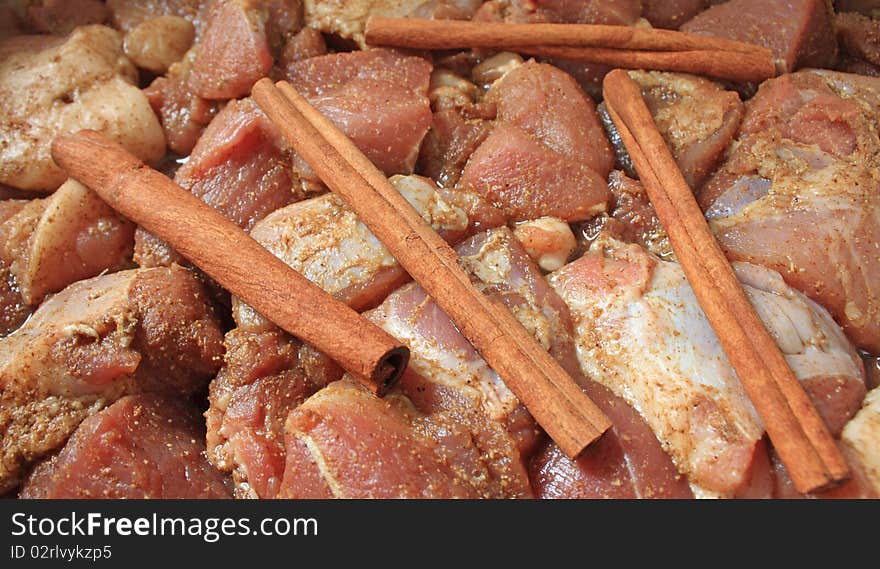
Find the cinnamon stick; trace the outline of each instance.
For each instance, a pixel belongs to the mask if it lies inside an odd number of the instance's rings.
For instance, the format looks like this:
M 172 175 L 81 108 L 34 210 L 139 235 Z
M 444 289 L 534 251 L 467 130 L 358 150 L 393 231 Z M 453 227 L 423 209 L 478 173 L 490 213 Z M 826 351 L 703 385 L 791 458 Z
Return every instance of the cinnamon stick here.
M 585 62 L 626 69 L 640 69 L 688 73 L 742 83 L 753 82 L 759 83 L 776 75 L 776 68 L 772 57 L 754 53 L 705 50 L 670 51 L 620 50 L 615 49 L 543 46 L 525 46 L 511 48 L 516 52 L 536 56 Z
M 369 17 L 365 27 L 365 39 L 368 44 L 433 50 L 442 49 L 460 49 L 476 47 L 495 48 L 511 48 L 527 46 L 586 47 L 659 51 L 680 51 L 707 50 L 772 55 L 771 50 L 756 45 L 722 38 L 661 29 L 606 25 L 555 23 L 518 23 L 478 22 L 455 20 L 433 20 L 413 18 L 391 18 Z
M 389 250 L 401 265 L 432 297 L 529 410 L 537 421 L 569 457 L 577 457 L 610 426 L 610 422 L 558 364 L 519 323 L 506 308 L 482 294 L 459 265 L 456 253 L 424 220 L 350 140 L 288 84 L 280 81 L 275 87 L 269 79 L 263 79 L 254 86 L 252 94 L 255 101 L 333 192 L 337 194 Z
M 849 477 L 848 466 L 821 418 L 770 334 L 753 308 L 707 223 L 692 193 L 658 130 L 636 83 L 623 70 L 614 70 L 606 76 L 603 87 L 606 106 L 631 157 L 642 182 L 699 302 L 752 402 L 765 423 L 768 434 L 799 492 L 806 493 L 826 488 Z
M 502 49 L 538 56 L 575 60 L 624 68 L 685 72 L 741 82 L 759 82 L 776 75 L 776 68 L 772 52 L 764 47 L 732 40 L 668 30 L 636 28 L 625 26 L 578 24 L 527 24 L 415 19 L 371 18 L 367 21 L 365 35 L 367 44 L 422 49 L 457 49 L 478 47 Z
M 114 209 L 163 240 L 225 288 L 252 306 L 281 328 L 311 344 L 332 358 L 374 392 L 382 394 L 399 378 L 408 363 L 409 350 L 384 331 L 283 263 L 226 217 L 160 173 L 144 165 L 141 161 L 114 142 L 93 131 L 83 131 L 75 135 L 55 138 L 52 147 L 53 159 L 74 178 L 92 189 Z

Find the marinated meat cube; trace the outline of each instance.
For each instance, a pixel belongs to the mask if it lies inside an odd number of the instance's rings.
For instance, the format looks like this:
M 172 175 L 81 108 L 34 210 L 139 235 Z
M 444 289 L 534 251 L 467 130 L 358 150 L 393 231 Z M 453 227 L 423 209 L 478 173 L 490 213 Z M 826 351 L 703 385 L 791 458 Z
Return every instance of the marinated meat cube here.
M 374 50 L 332 54 L 310 58 L 287 67 L 286 77 L 296 89 L 344 132 L 373 163 L 387 175 L 413 173 L 421 142 L 431 123 L 431 114 L 427 93 L 432 65 L 421 57 L 406 56 L 391 50 L 375 49 Z M 298 159 L 295 164 L 303 181 L 318 185 L 319 179 L 303 160 Z
M 444 109 L 435 113 L 429 130 L 422 145 L 417 170 L 433 179 L 441 186 L 447 188 L 455 187 L 468 160 L 475 150 L 485 139 L 491 129 L 491 122 L 481 118 L 468 118 L 457 109 Z
M 501 19 L 507 21 L 525 23 L 589 23 L 615 25 L 630 25 L 636 22 L 642 13 L 642 2 L 638 0 L 542 0 L 537 2 L 530 0 L 489 0 L 480 9 L 479 19 Z
M 659 260 L 636 245 L 625 245 L 611 238 L 600 237 L 583 257 L 552 274 L 549 282 L 570 307 L 576 330 L 577 353 L 584 372 L 638 409 L 682 474 L 686 475 L 694 491 L 701 495 L 733 496 L 771 476 L 763 445 L 764 427 L 725 355 L 678 264 Z M 830 428 L 836 435 L 860 407 L 865 391 L 863 367 L 854 349 L 824 309 L 785 285 L 779 275 L 756 265 L 738 264 L 734 267 L 751 301 Z M 755 460 L 764 461 L 763 473 L 755 471 Z
M 189 83 L 195 94 L 206 99 L 226 100 L 248 95 L 254 83 L 269 73 L 273 60 L 266 33 L 266 25 L 269 14 L 259 2 L 247 0 L 224 0 L 213 3 L 208 14 L 205 29 L 198 44 L 189 79 Z
M 825 0 L 731 0 L 712 6 L 681 26 L 682 31 L 709 35 L 732 39 L 764 46 L 772 50 L 778 61 L 777 65 L 789 72 L 802 67 L 830 67 L 835 61 L 837 48 L 830 11 Z
M 843 56 L 843 70 L 852 69 L 858 73 L 861 67 L 861 74 L 876 76 L 880 74 L 880 31 L 880 21 L 871 19 L 857 13 L 843 13 L 837 15 L 835 19 L 835 25 Z
M 641 87 L 643 96 L 659 130 L 670 149 L 689 186 L 695 191 L 713 170 L 736 134 L 745 109 L 736 92 L 725 90 L 715 82 L 691 75 L 661 72 L 630 71 L 630 75 Z M 599 111 L 615 148 L 619 163 L 633 178 L 637 175 L 603 103 Z
M 202 7 L 209 3 L 204 0 L 107 0 L 107 5 L 112 13 L 112 22 L 115 27 L 123 32 L 127 32 L 149 20 L 164 16 L 175 16 L 183 18 L 194 23 L 198 29 L 204 27 L 200 17 L 205 15 Z
M 200 284 L 189 272 L 178 267 L 130 270 L 77 282 L 44 302 L 28 321 L 14 333 L 0 341 L 0 490 L 8 491 L 18 483 L 28 465 L 60 447 L 80 422 L 126 394 L 152 392 L 178 396 L 191 394 L 204 387 L 220 366 L 222 351 L 222 331 Z
M 419 285 L 410 284 L 395 292 L 368 317 L 409 346 L 412 354 L 409 369 L 391 395 L 382 400 L 348 381 L 333 384 L 310 398 L 290 415 L 287 422 L 287 463 L 281 497 L 522 497 L 532 495 L 524 459 L 540 440 L 534 422 L 515 397 Z M 562 357 L 569 337 L 564 333 L 565 307 L 553 294 L 509 230 L 499 229 L 474 236 L 456 249 L 478 285 L 508 306 L 553 354 Z M 358 460 L 345 459 L 357 454 Z
M 77 27 L 92 24 L 102 24 L 109 18 L 109 11 L 104 2 L 97 0 L 40 0 L 36 2 L 31 2 L 27 9 L 28 23 L 35 32 L 64 35 L 72 31 Z
M 366 21 L 370 16 L 383 17 L 407 17 L 469 20 L 479 7 L 483 0 L 304 0 L 304 8 L 306 23 L 309 27 L 356 42 L 361 49 L 368 48 L 364 40 L 364 32 Z
M 293 194 L 289 155 L 281 146 L 280 134 L 251 99 L 230 102 L 210 124 L 187 160 L 177 171 L 174 178 L 175 182 L 218 210 L 244 229 L 250 230 L 254 224 L 269 213 L 294 201 L 297 195 Z M 182 261 L 167 245 L 141 229 L 137 230 L 135 248 L 135 261 L 142 266 L 160 266 Z
M 641 0 L 642 8 L 641 16 L 649 21 L 653 27 L 658 28 L 676 29 L 710 6 L 711 0 Z
M 862 408 L 843 430 L 842 440 L 853 456 L 853 461 L 858 463 L 876 497 L 880 495 L 880 391 L 876 387 L 866 397 Z
M 305 276 L 311 281 L 357 310 L 364 310 L 374 307 L 409 278 L 385 247 L 356 216 L 334 194 L 327 194 L 296 203 L 276 211 L 257 224 L 250 235 L 276 256 Z M 447 202 L 433 183 L 428 179 L 417 176 L 394 176 L 389 181 L 440 235 L 451 242 L 457 241 L 468 227 L 468 218 L 461 209 Z M 237 321 L 241 323 L 243 316 L 236 314 Z
M 134 499 L 229 498 L 230 493 L 221 474 L 205 460 L 204 429 L 195 410 L 182 402 L 152 394 L 143 394 L 123 397 L 105 409 L 85 419 L 57 455 L 38 465 L 25 482 L 20 497 L 46 499 Z
M 136 69 L 123 54 L 120 35 L 114 30 L 101 26 L 87 26 L 78 28 L 65 38 L 9 38 L 0 45 L 0 172 L 0 182 L 24 190 L 46 192 L 55 190 L 65 181 L 66 175 L 50 158 L 50 145 L 55 136 L 73 133 L 83 129 L 97 130 L 117 142 L 146 162 L 156 163 L 165 154 L 165 141 L 162 130 L 145 97 L 136 85 Z
M 324 355 L 270 326 L 261 329 L 242 324 L 225 336 L 226 354 L 224 366 L 210 385 L 210 407 L 206 413 L 208 458 L 215 467 L 222 471 L 231 473 L 235 486 L 235 496 L 241 498 L 275 498 L 280 489 L 285 467 L 284 425 L 289 413 L 318 390 L 341 377 L 343 371 Z
M 0 224 L 0 265 L 6 285 L 2 311 L 7 315 L 1 335 L 9 334 L 23 322 L 23 318 L 49 294 L 59 291 L 75 281 L 124 268 L 130 263 L 133 243 L 134 225 L 120 217 L 95 194 L 77 182 L 70 180 L 48 198 L 24 202 L 13 200 L 4 209 L 12 214 Z
M 740 135 L 724 165 L 705 183 L 699 197 L 711 226 L 729 258 L 761 264 L 780 272 L 787 282 L 827 308 L 857 346 L 875 353 L 880 351 L 880 264 L 875 245 L 880 241 L 880 197 L 878 182 L 880 147 L 876 129 L 880 108 L 880 79 L 827 71 L 805 71 L 766 81 L 748 104 Z
M 669 456 L 662 448 L 655 435 L 633 407 L 601 385 L 580 375 L 581 384 L 591 398 L 612 421 L 612 429 L 587 449 L 583 455 L 573 462 L 551 441 L 547 441 L 531 461 L 531 474 L 537 497 L 563 499 L 628 499 L 639 498 L 654 499 L 693 498 L 686 478 L 678 472 Z
M 492 130 L 470 157 L 459 180 L 459 186 L 466 191 L 479 195 L 515 222 L 545 216 L 559 217 L 567 222 L 587 219 L 604 210 L 609 196 L 605 181 L 613 163 L 613 156 L 591 101 L 584 95 L 570 76 L 549 65 L 529 62 L 511 71 L 493 85 L 486 97 L 497 106 L 497 119 Z
M 211 461 L 221 469 L 233 473 L 237 495 L 271 497 L 277 493 L 284 467 L 284 422 L 289 411 L 326 384 L 340 377 L 341 371 L 323 356 L 286 335 L 246 304 L 234 299 L 233 314 L 238 328 L 226 335 L 227 355 L 225 365 L 210 387 L 209 446 Z M 279 209 L 256 225 L 250 234 L 282 260 L 328 292 L 359 310 L 373 307 L 409 278 L 383 246 L 356 217 L 331 193 Z M 415 176 L 406 177 L 396 176 L 391 181 L 435 229 L 447 239 L 456 240 L 468 226 L 465 213 L 444 201 L 431 181 Z
M 10 264 L 6 258 L 0 265 L 0 337 L 7 335 L 22 325 L 32 312 L 32 308 L 24 303 L 11 270 Z M 18 226 L 6 222 L 11 218 L 16 216 L 29 202 L 25 200 L 17 200 L 12 199 L 0 201 L 0 243 L 6 244 Z
M 613 171 L 609 178 L 609 187 L 614 197 L 612 204 L 607 212 L 589 221 L 576 226 L 577 236 L 581 242 L 581 252 L 585 252 L 593 241 L 604 233 L 625 242 L 639 244 L 650 252 L 664 260 L 674 260 L 675 256 L 665 230 L 660 222 L 643 186 L 639 181 L 629 178 L 621 171 Z
M 276 74 L 280 76 L 287 76 L 286 68 L 295 63 L 309 58 L 327 54 L 327 46 L 322 34 L 318 31 L 312 28 L 304 28 L 289 39 L 279 57 L 277 64 L 280 69 Z

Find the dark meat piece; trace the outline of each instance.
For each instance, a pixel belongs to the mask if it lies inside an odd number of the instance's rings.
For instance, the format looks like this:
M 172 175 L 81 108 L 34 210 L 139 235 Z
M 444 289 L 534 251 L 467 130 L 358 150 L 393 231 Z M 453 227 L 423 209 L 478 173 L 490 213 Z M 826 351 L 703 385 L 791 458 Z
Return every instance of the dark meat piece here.
M 724 3 L 712 6 L 681 26 L 682 31 L 728 38 L 764 46 L 772 50 L 783 68 L 788 71 L 803 67 L 830 67 L 835 61 L 837 49 L 831 16 L 825 0 L 731 0 Z
M 81 421 L 126 394 L 153 392 L 177 396 L 190 394 L 204 387 L 220 366 L 222 350 L 222 332 L 200 284 L 189 272 L 179 267 L 130 270 L 75 283 L 46 301 L 23 326 L 0 343 L 0 492 L 15 486 L 28 465 L 60 447 Z
M 184 403 L 166 397 L 145 394 L 124 397 L 100 412 L 84 420 L 58 455 L 38 465 L 25 482 L 20 497 L 46 499 L 133 499 L 228 498 L 230 494 L 223 476 L 208 463 L 204 456 L 204 429 L 195 410 Z
M 530 23 L 589 23 L 615 25 L 630 25 L 636 22 L 641 14 L 642 4 L 640 0 L 542 0 L 538 1 L 526 0 L 491 0 L 483 5 L 475 19 L 500 19 L 511 22 Z
M 738 140 L 723 166 L 704 184 L 699 199 L 722 246 L 730 259 L 762 264 L 780 272 L 788 283 L 826 307 L 858 346 L 875 353 L 880 351 L 880 265 L 875 245 L 880 241 L 880 162 L 880 143 L 875 130 L 880 110 L 880 79 L 827 71 L 809 72 L 805 71 L 766 81 L 748 104 Z
M 880 20 L 873 20 L 856 13 L 845 13 L 836 15 L 835 22 L 838 37 L 844 57 L 844 67 L 855 67 L 860 63 L 869 72 L 861 74 L 877 75 L 870 70 L 875 71 L 880 64 Z
M 149 20 L 168 15 L 182 17 L 193 22 L 198 30 L 202 29 L 204 12 L 201 8 L 209 3 L 204 0 L 107 0 L 107 5 L 112 13 L 112 22 L 115 27 L 126 32 Z

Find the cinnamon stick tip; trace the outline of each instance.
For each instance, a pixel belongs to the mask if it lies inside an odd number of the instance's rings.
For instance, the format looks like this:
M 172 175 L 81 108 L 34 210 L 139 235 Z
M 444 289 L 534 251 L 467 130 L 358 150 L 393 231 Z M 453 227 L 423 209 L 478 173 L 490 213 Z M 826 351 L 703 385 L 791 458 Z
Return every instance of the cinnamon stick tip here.
M 370 379 L 369 384 L 370 389 L 380 396 L 384 395 L 389 389 L 395 385 L 402 375 L 408 364 L 410 356 L 410 352 L 407 347 L 402 345 L 391 349 L 380 359 L 375 368 L 373 375 Z

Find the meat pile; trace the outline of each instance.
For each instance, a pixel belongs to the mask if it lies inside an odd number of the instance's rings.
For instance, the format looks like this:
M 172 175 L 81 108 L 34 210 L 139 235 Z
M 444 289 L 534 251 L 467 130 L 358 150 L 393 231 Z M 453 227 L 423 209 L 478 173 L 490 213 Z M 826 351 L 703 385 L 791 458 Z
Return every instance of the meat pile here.
M 369 15 L 508 22 L 597 23 L 675 29 L 757 43 L 772 49 L 781 75 L 758 85 L 727 85 L 684 73 L 630 72 L 747 295 L 849 461 L 854 475 L 846 484 L 811 497 L 880 497 L 880 80 L 880 25 L 870 3 L 814 0 L 537 1 L 515 0 L 41 0 L 0 6 L 0 441 L 0 494 L 33 498 L 801 498 L 699 305 L 599 95 L 606 67 L 483 49 L 421 53 L 366 47 L 363 28 Z M 452 245 L 475 286 L 510 312 L 614 423 L 611 430 L 576 460 L 568 459 L 445 314 L 346 205 L 334 196 L 249 97 L 251 86 L 263 76 L 287 80 L 354 142 L 445 241 Z M 49 156 L 52 138 L 86 128 L 102 131 L 234 222 L 274 255 L 408 346 L 413 357 L 399 384 L 380 399 L 318 350 L 287 334 L 242 300 L 231 296 L 160 240 L 118 215 L 87 188 L 66 177 Z

